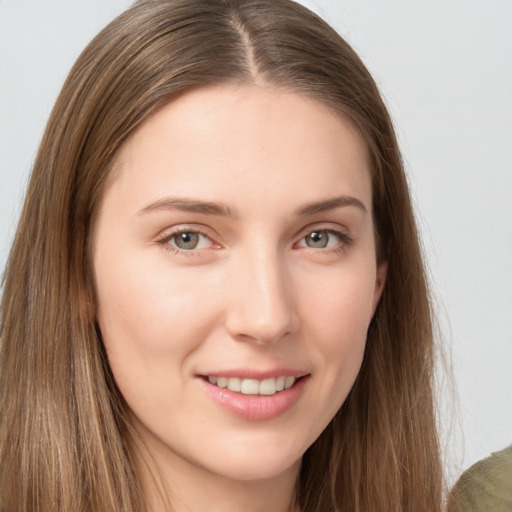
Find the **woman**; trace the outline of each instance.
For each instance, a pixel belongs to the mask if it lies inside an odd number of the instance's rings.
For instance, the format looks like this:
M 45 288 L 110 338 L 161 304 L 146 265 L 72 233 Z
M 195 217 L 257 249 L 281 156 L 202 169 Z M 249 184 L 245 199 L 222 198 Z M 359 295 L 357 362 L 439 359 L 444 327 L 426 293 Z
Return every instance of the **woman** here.
M 304 8 L 288 0 L 142 0 L 118 18 L 94 39 L 74 66 L 53 111 L 39 151 L 5 277 L 2 311 L 0 466 L 0 494 L 2 511 L 261 510 L 327 511 L 332 510 L 440 511 L 442 481 L 432 393 L 433 340 L 427 286 L 406 182 L 391 121 L 371 77 L 354 52 L 330 27 Z

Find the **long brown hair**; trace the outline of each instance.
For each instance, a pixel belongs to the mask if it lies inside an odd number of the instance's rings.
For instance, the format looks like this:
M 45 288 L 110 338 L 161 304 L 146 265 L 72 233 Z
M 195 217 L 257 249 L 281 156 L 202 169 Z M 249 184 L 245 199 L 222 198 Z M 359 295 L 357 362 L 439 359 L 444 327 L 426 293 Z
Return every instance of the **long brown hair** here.
M 1 310 L 0 409 L 0 506 L 3 512 L 143 512 L 146 508 L 127 408 L 110 372 L 95 319 L 95 297 L 89 255 L 96 208 L 119 147 L 149 115 L 185 91 L 213 84 L 265 82 L 313 98 L 352 119 L 367 144 L 371 162 L 374 218 L 379 257 L 388 261 L 388 275 L 384 293 L 370 328 L 363 365 L 352 391 L 331 423 L 305 454 L 298 487 L 298 499 L 303 512 L 351 511 L 430 512 L 440 511 L 442 480 L 433 396 L 433 343 L 431 314 L 424 268 L 408 188 L 392 123 L 372 78 L 350 46 L 329 26 L 305 8 L 289 0 L 142 0 L 116 19 L 93 40 L 74 65 L 53 110 L 37 156 L 17 233 L 6 269 Z

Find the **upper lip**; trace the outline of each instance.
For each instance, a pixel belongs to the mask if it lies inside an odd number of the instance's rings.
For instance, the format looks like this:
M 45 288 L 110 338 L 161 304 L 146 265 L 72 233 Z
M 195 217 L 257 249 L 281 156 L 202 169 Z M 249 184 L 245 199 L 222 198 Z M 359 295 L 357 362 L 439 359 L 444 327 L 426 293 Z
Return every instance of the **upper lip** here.
M 286 368 L 280 368 L 264 370 L 247 369 L 242 368 L 238 369 L 231 369 L 211 371 L 197 374 L 202 377 L 221 377 L 232 378 L 251 379 L 262 380 L 270 378 L 285 377 L 292 377 L 299 378 L 308 375 L 310 372 Z

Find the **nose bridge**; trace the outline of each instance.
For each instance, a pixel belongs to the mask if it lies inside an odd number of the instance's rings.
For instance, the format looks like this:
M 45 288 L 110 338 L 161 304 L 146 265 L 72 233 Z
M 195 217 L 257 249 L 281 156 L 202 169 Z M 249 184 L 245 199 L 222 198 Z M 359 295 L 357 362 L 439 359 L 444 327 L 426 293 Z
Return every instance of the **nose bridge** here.
M 256 340 L 260 343 L 272 343 L 297 329 L 298 319 L 295 309 L 289 273 L 285 261 L 276 248 L 265 246 L 250 250 L 238 256 L 232 281 L 233 298 L 227 317 L 227 329 L 233 337 Z

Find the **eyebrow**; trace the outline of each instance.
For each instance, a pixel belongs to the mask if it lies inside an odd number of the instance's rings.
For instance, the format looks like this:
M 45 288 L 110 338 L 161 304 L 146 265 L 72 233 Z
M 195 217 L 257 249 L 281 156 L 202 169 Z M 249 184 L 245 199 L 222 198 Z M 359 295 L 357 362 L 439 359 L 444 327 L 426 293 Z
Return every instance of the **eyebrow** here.
M 343 195 L 325 200 L 314 202 L 300 208 L 297 212 L 299 216 L 307 216 L 332 210 L 343 207 L 352 206 L 360 209 L 363 213 L 367 213 L 368 211 L 364 204 L 357 198 L 350 196 Z
M 228 206 L 221 203 L 183 198 L 178 198 L 171 197 L 158 200 L 152 203 L 138 211 L 136 215 L 142 215 L 153 211 L 162 210 L 178 210 L 188 212 L 227 217 L 236 217 L 236 212 Z M 353 206 L 359 209 L 364 213 L 367 213 L 367 209 L 363 203 L 358 199 L 354 197 L 345 195 L 311 203 L 299 208 L 296 213 L 302 217 L 324 212 L 343 207 Z
M 157 210 L 178 210 L 188 212 L 229 217 L 236 217 L 235 213 L 232 209 L 225 205 L 220 203 L 183 198 L 178 198 L 170 197 L 158 200 L 141 209 L 136 215 L 140 215 Z

